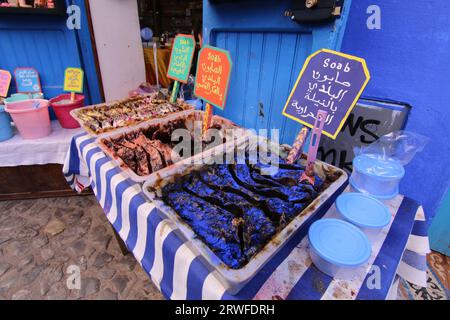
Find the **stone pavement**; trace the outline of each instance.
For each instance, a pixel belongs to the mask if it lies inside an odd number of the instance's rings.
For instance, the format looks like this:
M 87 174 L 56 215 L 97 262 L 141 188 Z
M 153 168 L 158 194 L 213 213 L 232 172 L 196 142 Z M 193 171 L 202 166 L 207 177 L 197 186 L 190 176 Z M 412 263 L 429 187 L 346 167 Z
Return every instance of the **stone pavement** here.
M 123 256 L 108 221 L 94 196 L 77 196 L 75 197 L 0 202 L 0 299 L 163 299 L 163 297 L 131 254 Z M 79 270 L 80 277 L 76 278 Z M 76 288 L 81 283 L 80 289 Z

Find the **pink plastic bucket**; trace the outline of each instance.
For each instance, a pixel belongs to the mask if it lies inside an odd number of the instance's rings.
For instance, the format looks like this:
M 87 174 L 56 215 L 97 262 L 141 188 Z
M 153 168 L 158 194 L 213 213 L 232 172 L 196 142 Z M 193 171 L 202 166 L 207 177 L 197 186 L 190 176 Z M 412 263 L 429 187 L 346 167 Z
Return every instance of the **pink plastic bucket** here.
M 51 123 L 48 109 L 50 101 L 41 99 L 31 99 L 23 101 L 8 103 L 4 110 L 10 114 L 19 132 L 24 139 L 39 139 L 48 136 L 51 132 Z
M 51 99 L 50 100 L 50 104 L 54 111 L 58 120 L 63 128 L 69 129 L 76 128 L 80 127 L 79 123 L 70 115 L 70 111 L 74 109 L 80 108 L 84 106 L 84 95 L 75 95 L 75 101 L 71 103 L 70 99 L 71 95 L 69 94 L 63 94 Z

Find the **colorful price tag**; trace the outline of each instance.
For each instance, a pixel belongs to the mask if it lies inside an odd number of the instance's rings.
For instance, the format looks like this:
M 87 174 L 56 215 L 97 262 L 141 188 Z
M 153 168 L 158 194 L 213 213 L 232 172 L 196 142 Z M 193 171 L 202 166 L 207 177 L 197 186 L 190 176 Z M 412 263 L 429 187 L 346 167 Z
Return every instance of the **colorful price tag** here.
M 192 63 L 193 56 L 195 51 L 195 39 L 193 35 L 178 34 L 174 40 L 173 46 L 170 58 L 169 66 L 167 74 L 168 78 L 170 78 L 183 83 L 187 83 Z
M 65 72 L 64 83 L 64 91 L 80 93 L 83 93 L 84 71 L 80 68 L 76 68 L 68 67 L 70 68 L 66 68 Z
M 301 123 L 310 128 L 313 128 L 319 111 L 322 110 L 328 112 L 324 124 L 323 134 L 335 140 L 350 113 L 360 97 L 370 78 L 370 75 L 365 60 L 361 58 L 326 49 L 323 49 L 316 52 L 307 58 L 298 78 L 283 110 L 283 115 Z
M 194 94 L 209 103 L 223 110 L 225 107 L 231 72 L 232 62 L 228 51 L 209 46 L 206 46 L 201 49 L 198 59 L 196 78 L 194 90 Z
M 16 82 L 17 92 L 22 93 L 37 93 L 42 92 L 41 84 L 40 82 L 39 73 L 34 68 L 28 67 L 23 67 L 19 68 L 16 68 L 14 72 L 15 82 Z
M 10 72 L 6 70 L 1 70 L 0 68 L 0 97 L 7 97 L 12 77 Z

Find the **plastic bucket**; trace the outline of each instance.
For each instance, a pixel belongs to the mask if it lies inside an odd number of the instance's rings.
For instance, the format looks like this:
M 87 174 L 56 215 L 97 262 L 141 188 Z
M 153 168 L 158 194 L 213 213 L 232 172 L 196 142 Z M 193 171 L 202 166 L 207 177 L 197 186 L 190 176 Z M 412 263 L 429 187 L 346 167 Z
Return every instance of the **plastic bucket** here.
M 78 128 L 80 127 L 79 123 L 70 115 L 70 111 L 74 109 L 80 108 L 84 106 L 84 99 L 85 99 L 84 95 L 75 95 L 75 102 L 70 102 L 71 96 L 70 94 L 63 94 L 51 99 L 50 100 L 50 104 L 54 111 L 58 120 L 62 127 L 67 129 Z
M 0 142 L 3 141 L 7 140 L 13 137 L 14 136 L 13 129 L 11 125 L 12 120 L 10 116 L 5 110 L 3 105 L 0 105 Z
M 5 109 L 11 116 L 19 132 L 24 139 L 39 139 L 48 136 L 51 132 L 51 123 L 48 109 L 50 101 L 41 99 L 31 99 L 22 101 L 10 103 L 6 105 Z

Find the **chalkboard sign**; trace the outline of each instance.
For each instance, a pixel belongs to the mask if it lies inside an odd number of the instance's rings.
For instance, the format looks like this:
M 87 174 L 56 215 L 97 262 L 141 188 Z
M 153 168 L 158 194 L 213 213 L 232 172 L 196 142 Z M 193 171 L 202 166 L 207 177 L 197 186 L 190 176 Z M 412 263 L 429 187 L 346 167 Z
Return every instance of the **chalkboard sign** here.
M 0 70 L 0 97 L 7 97 L 11 80 L 11 75 L 9 71 L 5 70 Z
M 370 79 L 370 75 L 364 59 L 357 57 L 326 49 L 322 49 L 308 57 L 289 97 L 283 111 L 284 115 L 303 124 L 308 127 L 313 128 L 315 120 L 319 110 L 323 110 L 328 113 L 324 125 L 323 134 L 335 140 L 350 113 Z
M 231 72 L 232 62 L 228 51 L 209 46 L 204 46 L 200 51 L 198 59 L 195 85 L 194 90 L 194 94 L 209 103 L 223 110 L 225 107 Z
M 195 49 L 195 40 L 194 36 L 190 35 L 179 34 L 175 37 L 172 50 L 167 74 L 168 78 L 170 78 L 180 82 L 187 83 L 191 67 L 193 57 Z
M 17 92 L 22 93 L 37 93 L 42 92 L 41 84 L 40 82 L 39 73 L 33 68 L 29 67 L 23 68 L 16 68 L 14 72 L 15 80 L 17 88 Z

